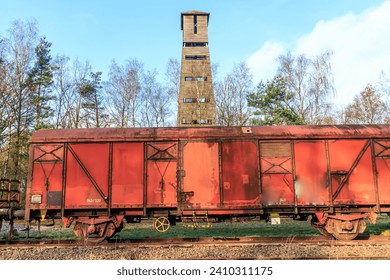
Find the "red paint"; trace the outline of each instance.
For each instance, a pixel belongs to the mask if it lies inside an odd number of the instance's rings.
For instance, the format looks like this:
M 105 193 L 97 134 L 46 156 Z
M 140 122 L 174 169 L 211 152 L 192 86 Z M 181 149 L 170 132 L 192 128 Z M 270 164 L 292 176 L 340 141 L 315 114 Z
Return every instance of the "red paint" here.
M 284 208 L 288 214 L 304 211 L 308 214 L 318 215 L 322 211 L 329 211 L 331 205 L 339 210 L 353 208 L 358 212 L 381 206 L 385 212 L 390 206 L 390 126 L 382 125 L 367 126 L 358 125 L 354 126 L 270 126 L 245 129 L 239 127 L 100 129 L 41 130 L 31 137 L 30 173 L 28 187 L 27 209 L 50 209 L 58 216 L 63 212 L 70 215 L 90 215 L 90 211 L 99 211 L 100 215 L 150 216 L 156 213 L 169 213 L 176 216 L 185 213 L 213 213 L 217 215 L 250 215 L 277 212 Z M 42 195 L 42 204 L 29 204 L 31 195 Z

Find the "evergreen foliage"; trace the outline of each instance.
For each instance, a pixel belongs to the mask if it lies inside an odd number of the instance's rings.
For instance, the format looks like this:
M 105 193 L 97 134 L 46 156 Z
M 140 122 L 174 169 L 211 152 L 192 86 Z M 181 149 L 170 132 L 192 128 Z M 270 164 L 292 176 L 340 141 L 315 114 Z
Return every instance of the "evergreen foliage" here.
M 290 125 L 295 124 L 299 125 L 304 124 L 304 120 L 298 116 L 298 114 L 291 108 L 290 104 L 294 97 L 292 93 L 287 91 L 287 87 L 285 79 L 281 76 L 277 76 L 273 79 L 265 84 L 262 82 L 258 85 L 256 91 L 248 95 L 248 105 L 254 109 L 253 114 L 254 117 L 251 120 L 251 124 L 256 125 Z
M 35 49 L 36 59 L 33 67 L 29 73 L 27 81 L 30 93 L 31 103 L 34 108 L 35 122 L 35 130 L 38 130 L 42 128 L 48 128 L 52 127 L 49 120 L 52 116 L 53 118 L 54 110 L 49 102 L 55 98 L 52 94 L 53 74 L 54 68 L 51 62 L 52 59 L 50 54 L 50 50 L 52 43 L 48 42 L 45 37 L 42 37 Z

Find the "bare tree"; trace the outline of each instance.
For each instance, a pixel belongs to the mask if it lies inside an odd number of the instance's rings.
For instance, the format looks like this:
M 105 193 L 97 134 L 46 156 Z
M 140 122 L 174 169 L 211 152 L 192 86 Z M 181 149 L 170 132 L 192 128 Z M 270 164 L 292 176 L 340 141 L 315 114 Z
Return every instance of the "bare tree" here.
M 326 113 L 329 108 L 329 104 L 327 102 L 327 98 L 334 93 L 334 84 L 330 61 L 332 51 L 328 51 L 311 60 L 304 55 L 293 56 L 290 52 L 278 58 L 279 66 L 278 71 L 278 75 L 282 76 L 287 82 L 288 92 L 291 92 L 294 96 L 294 110 L 305 123 L 310 124 L 323 124 L 326 117 Z
M 243 125 L 248 122 L 250 115 L 250 110 L 247 104 L 247 96 L 253 89 L 252 80 L 252 76 L 248 67 L 244 61 L 233 67 L 232 72 L 227 74 L 222 81 L 215 83 L 215 93 L 217 112 L 217 123 L 224 126 Z
M 70 122 L 70 127 L 77 128 L 86 127 L 86 118 L 85 114 L 83 110 L 83 104 L 84 100 L 80 90 L 89 76 L 92 71 L 92 68 L 88 60 L 84 64 L 77 59 L 73 62 L 72 73 L 72 78 L 73 88 L 67 100 L 69 110 L 67 111 Z
M 11 135 L 12 129 L 12 125 L 14 122 L 14 117 L 11 110 L 14 106 L 13 102 L 15 101 L 9 89 L 10 78 L 8 68 L 8 63 L 5 56 L 4 51 L 5 47 L 4 40 L 0 38 L 0 172 L 1 170 L 0 177 L 7 177 L 7 170 L 9 158 L 10 144 L 9 146 Z
M 327 117 L 330 107 L 327 98 L 335 93 L 335 90 L 333 76 L 331 68 L 330 59 L 332 54 L 331 50 L 324 53 L 311 60 L 312 71 L 311 71 L 309 79 L 310 87 L 310 96 L 313 100 L 313 107 L 311 111 L 311 124 L 324 124 L 328 118 Z
M 162 87 L 157 81 L 157 74 L 156 70 L 152 71 L 147 71 L 144 75 L 142 83 L 142 88 L 141 92 L 142 96 L 142 117 L 140 120 L 140 125 L 148 127 L 159 127 L 167 125 L 167 118 L 170 113 L 170 106 L 175 97 Z
M 9 111 L 10 117 L 12 114 L 12 124 L 9 125 L 8 134 L 9 147 L 6 162 L 7 175 L 10 177 L 25 178 L 27 170 L 27 166 L 28 146 L 27 142 L 31 130 L 31 126 L 34 120 L 31 103 L 31 97 L 28 86 L 28 80 L 29 74 L 35 54 L 34 50 L 37 40 L 37 23 L 34 21 L 24 22 L 16 20 L 12 23 L 11 27 L 8 31 L 9 37 L 3 39 L 5 44 L 4 54 L 8 59 L 7 67 L 6 69 L 8 78 L 7 89 L 10 98 L 8 101 L 12 106 Z
M 140 126 L 148 127 L 152 127 L 154 122 L 153 122 L 151 114 L 150 115 L 151 111 L 152 104 L 155 94 L 155 93 L 158 89 L 158 85 L 156 79 L 157 72 L 155 70 L 153 71 L 148 71 L 143 75 L 141 91 L 140 90 L 141 95 L 142 105 L 141 111 L 143 117 L 139 119 Z
M 55 69 L 53 75 L 53 90 L 55 97 L 55 104 L 53 104 L 54 110 L 54 118 L 53 120 L 55 128 L 71 128 L 71 122 L 69 117 L 71 109 L 71 102 L 69 102 L 72 89 L 73 85 L 71 81 L 70 70 L 68 65 L 69 61 L 69 57 L 63 55 L 55 57 L 53 64 L 55 65 Z
M 295 102 L 294 101 L 295 110 L 301 119 L 307 122 L 309 118 L 309 113 L 311 105 L 312 105 L 307 82 L 308 74 L 308 69 L 310 62 L 304 55 L 300 55 L 294 58 L 291 53 L 287 53 L 287 55 L 283 55 L 278 58 L 279 64 L 278 74 L 285 78 L 287 85 L 287 91 L 293 93 Z
M 171 110 L 176 112 L 179 105 L 180 80 L 181 73 L 181 69 L 180 64 L 178 60 L 173 58 L 170 58 L 167 64 L 165 75 L 166 82 L 167 86 L 167 93 L 169 97 L 169 99 L 175 98 L 176 102 L 176 106 L 172 108 L 171 109 Z M 176 124 L 178 124 L 178 120 L 176 117 Z M 175 104 L 172 101 L 171 104 Z
M 164 127 L 170 125 L 169 118 L 171 116 L 171 112 L 172 96 L 160 85 L 158 85 L 155 91 L 153 101 L 151 104 L 151 111 L 152 119 L 154 123 L 153 127 Z
M 114 61 L 111 63 L 108 81 L 105 84 L 105 90 L 108 97 L 108 109 L 113 126 L 124 128 L 129 127 L 137 127 L 139 108 L 140 110 L 140 101 L 141 79 L 143 75 L 143 67 L 142 63 L 135 59 L 127 61 L 123 66 L 119 65 Z
M 11 95 L 8 88 L 9 78 L 9 73 L 7 67 L 7 63 L 6 59 L 4 55 L 4 45 L 3 42 L 5 41 L 0 38 L 0 102 L 0 151 L 6 141 L 6 137 L 5 132 L 9 126 L 10 120 L 10 112 L 9 110 L 12 105 L 11 103 L 10 105 Z
M 378 124 L 388 122 L 389 120 L 388 106 L 386 104 L 382 99 L 382 97 L 372 85 L 368 84 L 363 91 L 359 94 L 355 96 L 353 102 L 346 107 L 343 116 L 343 123 L 348 124 Z

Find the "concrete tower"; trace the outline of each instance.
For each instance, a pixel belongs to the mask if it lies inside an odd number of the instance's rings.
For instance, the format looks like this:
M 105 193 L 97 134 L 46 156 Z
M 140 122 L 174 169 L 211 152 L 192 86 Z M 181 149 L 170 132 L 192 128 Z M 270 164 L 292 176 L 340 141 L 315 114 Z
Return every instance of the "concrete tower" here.
M 178 126 L 184 126 L 215 125 L 216 121 L 216 112 L 215 101 L 213 92 L 212 77 L 210 62 L 210 56 L 208 44 L 208 31 L 209 13 L 197 11 L 181 12 L 181 29 L 183 32 L 183 43 L 182 50 L 181 71 L 180 90 L 178 104 Z

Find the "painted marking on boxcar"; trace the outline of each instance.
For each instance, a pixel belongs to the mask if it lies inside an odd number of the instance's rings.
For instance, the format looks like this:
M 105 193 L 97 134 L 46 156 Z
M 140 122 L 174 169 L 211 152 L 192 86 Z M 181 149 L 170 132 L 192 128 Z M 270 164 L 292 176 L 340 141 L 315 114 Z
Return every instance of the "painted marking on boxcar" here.
M 87 198 L 86 201 L 88 203 L 101 203 L 102 200 L 99 198 Z

